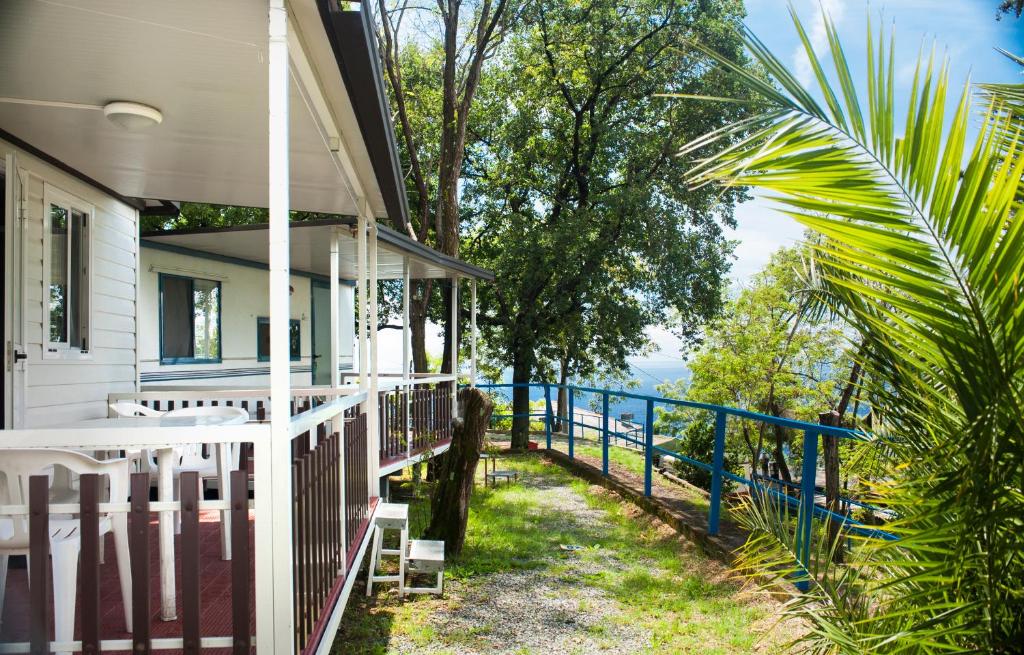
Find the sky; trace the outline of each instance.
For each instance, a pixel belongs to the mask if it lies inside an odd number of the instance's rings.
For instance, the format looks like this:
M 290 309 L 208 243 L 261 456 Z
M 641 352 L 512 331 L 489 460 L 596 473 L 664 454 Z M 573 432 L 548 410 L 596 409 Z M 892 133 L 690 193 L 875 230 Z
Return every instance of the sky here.
M 890 0 L 886 2 L 862 0 L 792 0 L 792 6 L 800 17 L 818 53 L 825 54 L 827 43 L 821 14 L 822 8 L 835 22 L 855 80 L 865 80 L 867 19 L 870 13 L 873 28 L 896 26 L 896 88 L 911 84 L 919 51 L 935 47 L 937 54 L 946 53 L 950 61 L 951 89 L 960 89 L 967 80 L 991 82 L 1023 82 L 1020 69 L 995 50 L 997 46 L 1019 55 L 1024 54 L 1024 20 L 1006 16 L 996 21 L 997 0 Z M 736 208 L 737 229 L 727 236 L 737 242 L 730 280 L 734 286 L 741 285 L 764 266 L 772 252 L 780 247 L 797 243 L 803 231 L 795 221 L 774 211 L 767 199 L 756 197 Z M 746 0 L 747 25 L 804 83 L 812 83 L 812 72 L 787 10 L 787 0 Z M 681 343 L 664 327 L 653 327 L 647 333 L 658 348 L 648 355 L 630 360 L 637 365 L 682 363 Z M 386 330 L 381 332 L 381 370 L 400 370 L 401 332 Z M 439 353 L 443 344 L 435 327 L 428 339 L 428 350 Z M 905 106 L 906 96 L 897 94 L 896 107 Z

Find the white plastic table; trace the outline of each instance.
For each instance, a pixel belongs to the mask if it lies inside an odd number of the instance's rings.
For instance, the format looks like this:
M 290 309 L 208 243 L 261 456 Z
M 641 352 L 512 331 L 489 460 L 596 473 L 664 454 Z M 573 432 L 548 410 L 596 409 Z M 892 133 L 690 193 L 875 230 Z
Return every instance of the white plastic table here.
M 161 416 L 157 417 L 122 417 L 93 419 L 76 423 L 70 427 L 99 428 L 125 430 L 160 427 L 212 427 L 243 424 L 247 419 L 242 416 Z M 167 621 L 176 620 L 176 587 L 174 569 L 174 529 L 173 512 L 160 512 L 158 531 L 159 540 L 161 597 L 161 619 Z M 174 445 L 157 445 L 144 448 L 156 451 L 158 474 L 158 497 L 161 502 L 173 502 Z M 229 465 L 228 444 L 218 444 L 219 479 L 226 480 Z

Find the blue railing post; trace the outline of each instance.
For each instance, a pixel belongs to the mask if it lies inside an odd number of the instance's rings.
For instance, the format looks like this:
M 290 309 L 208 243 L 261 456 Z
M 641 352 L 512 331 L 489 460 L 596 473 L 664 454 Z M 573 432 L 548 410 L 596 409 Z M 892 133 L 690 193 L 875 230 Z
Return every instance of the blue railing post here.
M 817 451 L 819 432 L 812 430 L 804 430 L 802 477 L 801 482 L 801 493 L 798 517 L 797 534 L 797 552 L 799 559 L 799 563 L 803 569 L 803 575 L 810 577 L 810 552 L 814 506 L 815 485 L 817 469 Z M 802 591 L 807 591 L 810 586 L 809 578 L 798 582 L 797 587 Z
M 566 391 L 568 403 L 567 419 L 568 447 L 568 454 L 571 460 L 574 458 L 574 395 L 572 386 L 567 386 Z
M 652 399 L 648 399 L 646 403 L 645 447 L 644 495 L 650 498 L 652 491 L 652 481 L 654 434 L 654 404 Z
M 609 396 L 607 390 L 602 393 L 602 467 L 603 475 L 608 476 L 609 472 Z
M 718 535 L 721 505 L 722 483 L 723 476 L 727 415 L 719 410 L 716 414 L 715 427 L 715 438 L 713 452 L 710 505 L 708 523 L 708 534 L 713 535 Z
M 552 446 L 552 412 L 550 388 L 549 383 L 545 382 L 544 384 L 545 396 L 545 422 L 546 444 L 547 449 L 550 450 Z

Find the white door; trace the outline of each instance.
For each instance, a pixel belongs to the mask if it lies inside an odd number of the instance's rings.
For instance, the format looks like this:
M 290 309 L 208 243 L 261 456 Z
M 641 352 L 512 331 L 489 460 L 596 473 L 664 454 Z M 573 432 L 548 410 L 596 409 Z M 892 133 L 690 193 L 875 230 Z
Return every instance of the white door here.
M 23 296 L 22 255 L 23 251 L 21 218 L 22 212 L 22 191 L 24 187 L 23 172 L 18 169 L 16 156 L 12 153 L 6 156 L 3 171 L 5 185 L 3 227 L 3 297 L 4 301 L 3 340 L 2 400 L 3 429 L 23 427 L 26 371 L 26 361 L 23 340 Z

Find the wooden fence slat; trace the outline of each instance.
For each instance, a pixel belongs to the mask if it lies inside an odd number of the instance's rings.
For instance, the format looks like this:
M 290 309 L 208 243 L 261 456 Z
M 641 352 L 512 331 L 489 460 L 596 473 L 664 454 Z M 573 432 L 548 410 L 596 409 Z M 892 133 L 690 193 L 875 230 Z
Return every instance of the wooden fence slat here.
M 133 653 L 151 653 L 150 632 L 151 611 L 150 606 L 150 585 L 149 564 L 150 560 L 149 527 L 150 518 L 149 501 L 150 477 L 148 473 L 134 473 L 131 477 L 131 515 L 129 535 L 129 545 L 132 581 Z
M 249 532 L 248 473 L 244 470 L 237 470 L 230 473 L 232 527 L 231 528 L 232 550 L 232 618 L 234 653 L 248 655 L 251 650 L 251 629 L 250 618 L 252 613 L 250 569 L 251 555 Z
M 200 483 L 197 472 L 183 472 L 180 479 L 181 521 L 181 556 L 182 560 L 181 587 L 183 610 L 183 652 L 187 655 L 200 653 L 200 620 L 201 612 L 200 601 L 200 563 L 199 512 L 198 508 Z
M 47 475 L 30 476 L 29 483 L 29 513 L 30 567 L 29 573 L 30 587 L 30 652 L 34 654 L 45 654 L 50 652 L 49 645 L 50 628 L 48 595 L 50 587 L 48 576 L 50 564 L 49 552 L 50 548 L 48 504 L 49 490 L 49 480 Z
M 304 551 L 305 527 L 302 516 L 303 506 L 303 480 L 300 460 L 296 459 L 293 463 L 292 473 L 294 494 L 293 499 L 293 534 L 294 570 L 295 622 L 296 652 L 301 652 L 302 646 L 302 635 L 305 623 L 305 607 L 304 600 L 306 592 L 305 583 L 305 570 Z
M 80 608 L 82 653 L 99 653 L 100 631 L 100 593 L 99 514 L 98 510 L 100 483 L 100 476 L 96 474 L 82 474 L 80 478 L 80 524 L 81 536 L 79 606 Z

